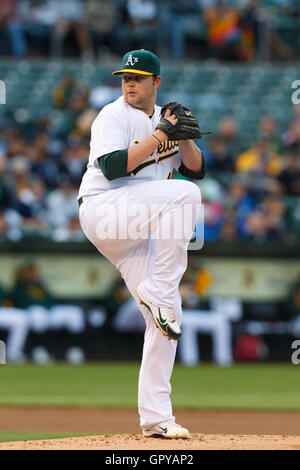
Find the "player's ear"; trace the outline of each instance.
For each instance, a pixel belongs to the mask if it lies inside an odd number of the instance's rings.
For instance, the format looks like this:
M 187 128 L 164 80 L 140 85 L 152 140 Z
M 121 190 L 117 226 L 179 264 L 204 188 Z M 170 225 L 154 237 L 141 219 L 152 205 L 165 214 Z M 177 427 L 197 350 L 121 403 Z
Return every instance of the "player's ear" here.
M 155 86 L 156 89 L 158 89 L 161 83 L 161 76 L 155 76 L 154 74 L 153 78 L 153 82 Z

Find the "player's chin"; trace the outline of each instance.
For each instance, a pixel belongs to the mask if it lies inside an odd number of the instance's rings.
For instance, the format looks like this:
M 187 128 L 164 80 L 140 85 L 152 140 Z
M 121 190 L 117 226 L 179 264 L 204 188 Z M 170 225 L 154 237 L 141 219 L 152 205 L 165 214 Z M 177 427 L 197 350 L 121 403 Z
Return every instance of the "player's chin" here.
M 131 93 L 126 95 L 126 100 L 129 104 L 134 105 L 138 103 L 139 102 L 139 98 L 137 94 L 135 93 Z

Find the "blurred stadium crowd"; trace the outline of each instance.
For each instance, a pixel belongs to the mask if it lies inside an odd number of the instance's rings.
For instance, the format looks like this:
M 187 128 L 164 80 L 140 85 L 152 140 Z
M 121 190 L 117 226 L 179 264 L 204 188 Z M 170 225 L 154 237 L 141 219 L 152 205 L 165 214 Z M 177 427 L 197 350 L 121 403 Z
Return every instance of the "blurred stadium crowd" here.
M 156 2 L 152 0 L 118 0 L 114 1 L 76 0 L 45 1 L 33 0 L 1 0 L 0 9 L 0 78 L 7 84 L 7 102 L 0 106 L 0 241 L 42 238 L 55 241 L 85 241 L 78 219 L 77 192 L 88 158 L 91 123 L 101 108 L 120 96 L 120 81 L 110 75 L 111 64 L 100 74 L 96 64 L 102 64 L 101 57 L 119 61 L 119 56 L 132 48 L 141 47 L 160 52 L 161 31 L 169 36 L 169 58 L 188 58 L 193 45 L 185 40 L 199 27 L 198 62 L 191 68 L 166 70 L 159 96 L 159 104 L 176 99 L 191 107 L 199 118 L 202 130 L 211 130 L 213 135 L 198 141 L 207 161 L 208 175 L 200 184 L 205 204 L 205 240 L 271 242 L 298 243 L 300 235 L 300 106 L 291 102 L 291 77 L 297 78 L 297 68 L 289 74 L 289 63 L 278 70 L 267 69 L 267 63 L 256 60 L 261 52 L 279 59 L 296 59 L 299 49 L 300 3 L 292 0 L 239 0 L 234 2 L 210 0 L 177 0 Z M 73 61 L 73 68 L 68 68 L 68 62 L 73 56 L 87 59 L 82 62 Z M 206 68 L 212 58 L 221 59 L 215 69 Z M 282 23 L 290 34 L 289 41 L 280 34 Z M 244 64 L 242 69 L 234 69 L 226 59 Z M 270 48 L 264 50 L 268 38 Z
M 0 242 L 18 242 L 24 240 L 42 240 L 58 242 L 84 242 L 85 238 L 79 225 L 77 197 L 79 185 L 88 160 L 91 124 L 102 107 L 120 96 L 120 79 L 110 75 L 124 53 L 135 48 L 151 49 L 160 56 L 163 69 L 158 105 L 177 99 L 195 111 L 203 131 L 212 131 L 212 135 L 198 141 L 207 162 L 207 177 L 199 183 L 205 205 L 204 242 L 237 242 L 262 244 L 274 242 L 291 246 L 300 242 L 300 104 L 292 104 L 292 82 L 300 78 L 299 58 L 300 34 L 300 1 L 293 0 L 0 0 L 0 81 L 6 85 L 6 103 L 0 103 Z M 64 328 L 69 333 L 68 346 L 84 347 L 84 331 L 89 344 L 94 336 L 98 345 L 98 333 L 104 324 L 103 341 L 107 340 L 107 358 L 111 353 L 109 328 L 124 332 L 124 325 L 143 330 L 143 320 L 122 282 L 117 280 L 106 298 L 81 304 L 65 299 L 63 304 L 52 295 L 37 266 L 30 262 L 19 267 L 9 290 L 0 284 L 0 328 L 8 330 L 7 351 L 9 360 L 22 360 L 28 333 L 34 331 L 38 346 L 48 340 L 41 336 L 50 331 L 49 345 L 57 347 L 57 331 Z M 252 321 L 250 327 L 237 325 L 235 335 L 273 333 L 267 321 L 274 321 L 275 333 L 300 334 L 300 281 L 298 277 L 281 303 L 243 303 L 243 317 Z M 213 308 L 206 296 L 211 282 L 210 273 L 201 268 L 194 273 L 189 268 L 181 286 L 184 309 L 208 310 Z M 257 319 L 266 321 L 258 330 Z M 82 358 L 77 347 L 76 362 Z M 185 178 L 174 173 L 173 178 Z M 29 338 L 27 349 L 32 346 Z
M 252 60 L 259 48 L 259 54 L 269 54 L 279 59 L 291 59 L 295 56 L 299 34 L 300 7 L 298 0 L 131 0 L 44 0 L 2 0 L 0 6 L 0 29 L 1 41 L 0 54 L 11 54 L 17 57 L 34 56 L 54 56 L 67 55 L 87 57 L 99 56 L 104 52 L 119 55 L 136 48 L 143 48 L 152 50 L 161 49 L 164 44 L 168 44 L 168 54 L 174 59 L 189 57 L 192 49 L 185 44 L 197 42 L 197 58 L 213 57 L 231 60 Z
M 37 117 L 26 123 L 22 122 L 22 113 L 29 113 L 23 107 L 10 113 L 0 115 L 0 240 L 17 242 L 25 238 L 41 238 L 57 241 L 81 241 L 85 239 L 78 222 L 78 208 L 76 199 L 80 182 L 86 167 L 89 151 L 90 127 L 100 108 L 120 95 L 119 79 L 109 78 L 92 88 L 69 73 L 53 85 L 50 105 L 44 108 L 40 102 Z M 254 140 L 247 141 L 243 127 L 249 125 L 246 117 L 243 125 L 235 116 L 225 114 L 213 128 L 207 128 L 205 110 L 201 118 L 207 130 L 212 130 L 214 135 L 198 141 L 206 159 L 208 171 L 207 177 L 199 183 L 205 204 L 205 238 L 206 242 L 220 240 L 226 241 L 245 240 L 260 243 L 274 241 L 292 244 L 300 240 L 300 227 L 299 201 L 300 193 L 300 106 L 290 104 L 293 114 L 286 127 L 280 127 L 276 117 L 269 115 L 258 116 L 258 127 Z M 164 90 L 159 98 L 165 102 L 170 101 Z

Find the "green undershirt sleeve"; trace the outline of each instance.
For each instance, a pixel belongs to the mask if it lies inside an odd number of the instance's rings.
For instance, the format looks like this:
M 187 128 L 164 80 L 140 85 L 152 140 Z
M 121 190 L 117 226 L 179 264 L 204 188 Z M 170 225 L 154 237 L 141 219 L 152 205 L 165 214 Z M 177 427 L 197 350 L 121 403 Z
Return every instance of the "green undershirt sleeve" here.
M 202 167 L 200 171 L 198 172 L 193 171 L 189 169 L 182 163 L 178 170 L 182 175 L 188 178 L 195 179 L 199 179 L 199 180 L 204 178 L 206 174 L 206 165 L 205 160 L 203 154 L 202 155 Z
M 113 180 L 117 178 L 128 176 L 131 173 L 127 173 L 128 155 L 128 149 L 123 149 L 125 150 L 120 150 L 109 153 L 102 156 L 97 159 L 99 166 L 105 177 L 109 180 Z

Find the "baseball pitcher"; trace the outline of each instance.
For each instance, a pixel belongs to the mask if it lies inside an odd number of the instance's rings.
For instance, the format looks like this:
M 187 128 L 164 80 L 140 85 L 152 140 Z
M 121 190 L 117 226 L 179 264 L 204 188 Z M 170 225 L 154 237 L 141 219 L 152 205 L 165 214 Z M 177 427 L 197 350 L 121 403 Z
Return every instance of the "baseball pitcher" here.
M 121 69 L 112 73 L 122 75 L 122 96 L 102 109 L 92 124 L 89 161 L 80 188 L 78 197 L 80 222 L 84 232 L 100 253 L 113 263 L 120 272 L 130 292 L 139 304 L 146 323 L 142 361 L 139 375 L 138 406 L 141 427 L 144 436 L 161 436 L 167 438 L 189 438 L 189 431 L 177 424 L 172 413 L 170 380 L 174 364 L 177 342 L 181 334 L 181 299 L 177 288 L 187 267 L 187 248 L 199 216 L 201 196 L 198 186 L 186 180 L 170 179 L 174 170 L 192 179 L 202 179 L 205 174 L 205 161 L 194 140 L 202 137 L 198 122 L 189 109 L 176 102 L 169 103 L 162 108 L 156 105 L 157 91 L 161 83 L 159 58 L 148 50 L 133 50 L 123 56 Z

